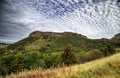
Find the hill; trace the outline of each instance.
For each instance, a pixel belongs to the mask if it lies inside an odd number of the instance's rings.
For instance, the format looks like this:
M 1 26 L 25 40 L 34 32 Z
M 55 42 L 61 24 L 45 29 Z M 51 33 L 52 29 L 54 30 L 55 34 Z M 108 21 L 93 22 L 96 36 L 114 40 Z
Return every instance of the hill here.
M 118 34 L 117 34 L 112 38 L 110 39 L 113 41 L 120 43 L 120 33 Z
M 99 49 L 101 47 L 108 45 L 108 44 L 113 46 L 115 47 L 120 46 L 120 43 L 118 43 L 120 40 L 120 39 L 117 38 L 116 40 L 116 37 L 120 37 L 120 36 L 117 35 L 117 36 L 111 39 L 104 39 L 106 38 L 100 39 L 89 39 L 85 36 L 80 34 L 69 32 L 58 33 L 48 32 L 47 32 L 36 31 L 32 33 L 26 38 L 13 44 L 9 46 L 8 47 L 9 50 L 14 51 L 25 51 L 23 52 L 30 51 L 35 51 L 48 52 L 63 51 L 64 47 L 69 44 L 72 44 L 70 45 L 74 46 L 75 51 L 83 51 L 81 50 L 88 51 L 94 49 Z
M 12 74 L 6 77 L 7 78 L 120 78 L 120 60 L 119 56 L 120 58 L 120 53 L 113 55 L 109 57 L 98 60 L 93 61 L 85 63 L 85 64 L 76 65 L 68 67 L 66 67 L 55 69 L 41 70 L 26 71 L 16 74 Z
M 0 42 L 0 47 L 5 47 L 10 45 L 10 43 L 8 43 Z
M 4 76 L 8 75 L 12 73 L 16 73 L 20 72 L 24 70 L 32 70 L 40 68 L 40 69 L 44 70 L 46 69 L 60 67 L 64 65 L 68 66 L 71 65 L 76 64 L 80 64 L 98 59 L 112 55 L 116 53 L 120 52 L 120 44 L 119 35 L 115 35 L 113 38 L 109 39 L 104 39 L 106 38 L 100 39 L 89 39 L 85 36 L 80 34 L 69 32 L 58 33 L 48 32 L 44 32 L 36 31 L 32 33 L 26 38 L 11 45 L 4 47 L 0 48 L 0 75 Z

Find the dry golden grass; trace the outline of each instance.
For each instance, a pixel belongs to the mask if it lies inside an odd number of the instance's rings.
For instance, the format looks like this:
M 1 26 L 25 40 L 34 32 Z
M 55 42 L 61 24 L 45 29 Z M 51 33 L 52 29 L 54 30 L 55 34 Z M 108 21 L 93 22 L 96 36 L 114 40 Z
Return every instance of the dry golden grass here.
M 41 70 L 26 71 L 16 74 L 12 74 L 8 76 L 5 77 L 8 78 L 120 78 L 120 53 L 119 53 L 117 54 L 116 54 L 112 56 L 98 60 L 92 61 L 84 64 L 76 65 L 68 67 L 58 68 L 55 69 Z
M 120 48 L 116 48 L 115 50 L 117 54 L 118 53 L 120 52 Z

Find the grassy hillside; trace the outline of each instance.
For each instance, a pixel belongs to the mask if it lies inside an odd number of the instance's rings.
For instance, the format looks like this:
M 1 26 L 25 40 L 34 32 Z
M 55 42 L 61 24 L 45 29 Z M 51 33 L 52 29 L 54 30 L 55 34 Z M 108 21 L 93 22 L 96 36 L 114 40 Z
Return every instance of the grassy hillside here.
M 30 36 L 26 38 L 9 46 L 8 49 L 12 51 L 20 51 L 24 52 L 29 51 L 34 51 L 47 52 L 62 51 L 63 51 L 64 47 L 69 44 L 71 44 L 73 47 L 74 45 L 75 51 L 88 51 L 94 49 L 100 49 L 98 48 L 103 47 L 109 44 L 110 45 L 114 46 L 112 47 L 120 46 L 120 43 L 118 43 L 120 40 L 119 38 L 118 40 L 119 36 L 120 35 L 116 35 L 116 37 L 110 40 L 108 39 L 88 39 L 87 37 L 80 34 L 69 32 L 60 33 L 44 32 L 36 31 L 32 33 L 29 35 Z M 117 36 L 117 41 L 116 39 Z
M 120 78 L 120 53 L 113 55 L 109 57 L 98 60 L 93 61 L 85 63 L 86 64 L 75 65 L 70 67 L 66 67 L 55 69 L 41 70 L 25 71 L 22 72 L 17 74 L 12 74 L 6 77 L 7 78 Z
M 75 64 L 86 63 L 84 62 L 92 61 L 98 59 L 115 54 L 115 53 L 119 52 L 120 48 L 120 36 L 119 34 L 110 39 L 88 39 L 87 37 L 80 34 L 69 32 L 60 33 L 46 32 L 44 32 L 36 31 L 32 33 L 26 38 L 7 47 L 0 48 L 0 75 L 4 76 L 14 73 L 20 72 L 24 70 L 31 70 L 41 68 L 42 70 L 52 68 L 60 67 L 64 64 L 63 63 L 67 66 Z

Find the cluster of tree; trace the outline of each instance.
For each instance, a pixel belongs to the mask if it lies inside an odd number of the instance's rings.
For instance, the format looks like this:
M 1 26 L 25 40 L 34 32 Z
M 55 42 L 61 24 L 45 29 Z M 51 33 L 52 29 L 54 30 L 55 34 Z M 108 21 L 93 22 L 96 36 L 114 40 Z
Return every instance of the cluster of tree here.
M 60 54 L 55 53 L 57 54 L 46 53 L 42 53 L 38 51 L 39 52 L 33 52 L 35 51 L 31 52 L 22 52 L 10 53 L 5 49 L 7 48 L 1 48 L 0 51 L 0 75 L 5 75 L 13 73 L 16 73 L 24 70 L 28 70 L 39 69 L 37 68 L 42 69 L 46 69 L 52 67 L 57 67 L 59 64 L 61 60 L 60 61 L 61 57 Z
M 41 52 L 39 51 L 23 52 L 17 52 L 13 53 L 9 52 L 10 51 L 5 48 L 0 48 L 0 75 L 5 75 L 18 72 L 25 70 L 29 70 L 41 68 L 41 69 L 45 69 L 53 67 L 62 66 L 62 64 L 69 66 L 70 65 L 82 63 L 86 62 L 100 58 L 104 56 L 108 56 L 115 53 L 115 52 L 114 48 L 109 45 L 100 49 L 101 50 L 92 50 L 88 52 L 74 52 L 74 50 L 72 46 L 71 45 L 67 45 L 64 50 L 64 52 L 46 53 Z M 44 51 L 44 50 L 45 49 L 41 50 Z

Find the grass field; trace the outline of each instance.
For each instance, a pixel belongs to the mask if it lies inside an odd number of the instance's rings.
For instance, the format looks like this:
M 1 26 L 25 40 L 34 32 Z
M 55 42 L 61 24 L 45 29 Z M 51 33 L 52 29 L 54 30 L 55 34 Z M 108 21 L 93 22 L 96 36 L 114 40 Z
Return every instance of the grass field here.
M 85 63 L 85 64 L 76 65 L 72 66 L 53 69 L 43 70 L 38 70 L 28 71 L 24 71 L 20 73 L 16 74 L 12 74 L 8 76 L 5 77 L 8 78 L 120 78 L 120 53 L 116 53 L 118 54 L 115 54 L 109 57 L 98 60 L 93 61 Z

